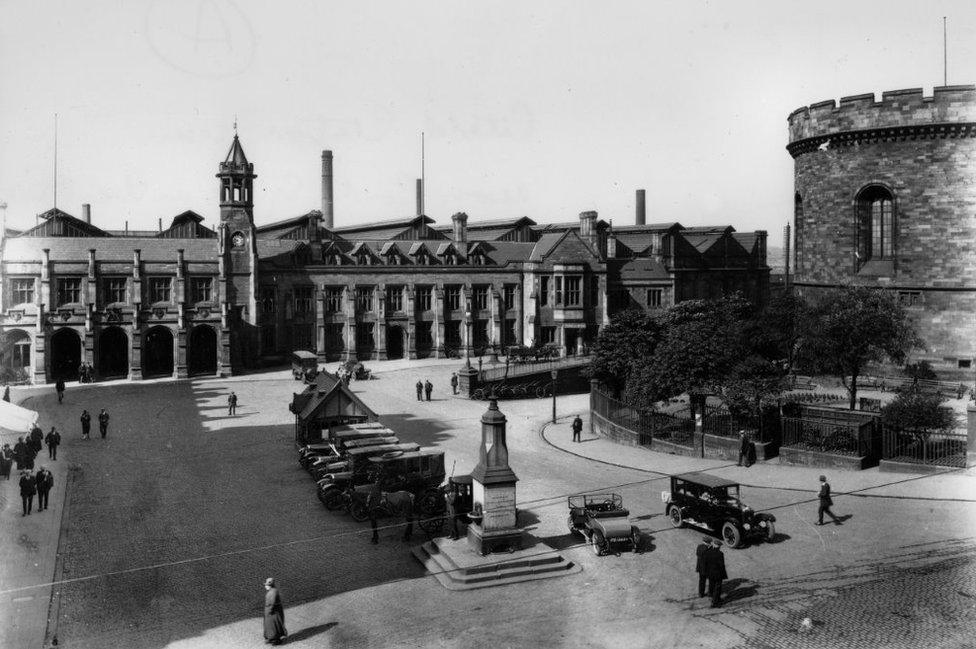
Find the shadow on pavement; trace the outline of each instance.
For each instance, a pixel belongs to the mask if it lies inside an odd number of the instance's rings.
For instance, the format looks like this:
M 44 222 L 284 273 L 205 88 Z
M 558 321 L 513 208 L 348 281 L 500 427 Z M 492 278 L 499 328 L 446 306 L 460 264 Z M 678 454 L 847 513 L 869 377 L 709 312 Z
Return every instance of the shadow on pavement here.
M 724 599 L 726 603 L 753 597 L 757 594 L 758 588 L 756 584 L 748 582 L 750 580 L 740 578 L 726 580 L 723 585 Z
M 450 430 L 438 421 L 416 417 L 410 413 L 399 413 L 395 414 L 385 414 L 380 416 L 381 423 L 391 429 L 400 437 L 401 441 L 414 442 L 424 447 L 435 447 L 452 436 L 444 431 Z
M 290 634 L 282 644 L 287 644 L 305 640 L 327 631 L 338 625 L 337 621 L 327 623 L 305 628 L 300 630 L 296 633 Z

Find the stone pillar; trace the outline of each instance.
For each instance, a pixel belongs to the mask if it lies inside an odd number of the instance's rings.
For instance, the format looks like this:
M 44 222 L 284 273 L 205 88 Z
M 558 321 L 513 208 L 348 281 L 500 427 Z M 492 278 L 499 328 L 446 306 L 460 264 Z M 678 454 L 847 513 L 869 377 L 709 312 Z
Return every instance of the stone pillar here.
M 44 304 L 40 304 L 38 309 L 37 324 L 33 338 L 32 352 L 34 356 L 32 360 L 32 369 L 33 373 L 32 382 L 35 384 L 42 384 L 47 383 L 47 368 L 48 360 L 46 350 L 46 328 L 44 323 L 47 316 L 44 312 Z
M 967 468 L 976 467 L 976 404 L 969 404 L 967 407 L 967 420 L 968 430 L 967 449 L 966 464 Z
M 501 341 L 501 323 L 504 317 L 504 305 L 502 302 L 502 294 L 496 288 L 493 283 L 489 288 L 489 303 L 491 311 L 491 318 L 490 343 L 496 350 L 500 347 Z
M 406 303 L 406 312 L 408 316 L 406 332 L 407 338 L 407 344 L 405 348 L 405 356 L 409 359 L 417 359 L 417 349 L 418 313 L 416 306 L 416 288 L 414 284 L 409 284 L 403 289 L 407 295 L 404 296 Z
M 130 380 L 142 380 L 141 365 L 141 332 L 138 322 L 138 310 L 133 316 L 133 325 L 130 338 L 130 371 L 129 376 Z
M 174 368 L 176 379 L 181 379 L 188 378 L 188 331 L 183 327 L 178 327 L 176 334 L 175 357 Z M 182 310 L 182 304 L 178 307 Z
M 315 314 L 316 340 L 316 354 L 319 362 L 324 363 L 327 358 L 326 350 L 325 297 L 324 292 L 319 291 L 315 303 L 316 310 Z
M 443 358 L 445 355 L 445 322 L 446 316 L 444 302 L 444 289 L 442 284 L 438 284 L 433 287 L 434 313 L 434 322 L 432 328 L 434 355 L 435 358 Z
M 356 348 L 356 322 L 355 318 L 356 310 L 356 302 L 355 285 L 347 285 L 345 288 L 345 304 L 346 324 L 345 328 L 346 342 L 345 361 L 354 361 L 358 360 L 358 356 Z
M 516 483 L 518 479 L 509 465 L 506 435 L 506 418 L 498 409 L 497 400 L 492 399 L 488 409 L 481 418 L 482 428 L 482 437 L 479 449 L 479 463 L 471 473 L 473 501 L 472 523 L 468 528 L 467 540 L 471 547 L 483 555 L 500 548 L 520 550 L 522 531 L 517 522 L 516 497 Z
M 376 323 L 374 326 L 374 334 L 375 360 L 387 360 L 386 337 L 386 328 L 387 324 L 386 315 L 386 296 L 385 285 L 380 285 L 376 295 L 377 303 L 377 314 Z

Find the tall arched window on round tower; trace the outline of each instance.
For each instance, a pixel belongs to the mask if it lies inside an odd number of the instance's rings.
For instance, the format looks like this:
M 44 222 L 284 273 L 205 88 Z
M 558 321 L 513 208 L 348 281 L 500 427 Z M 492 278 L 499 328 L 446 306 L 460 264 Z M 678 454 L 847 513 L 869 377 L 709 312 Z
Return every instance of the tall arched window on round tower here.
M 862 189 L 856 200 L 857 236 L 856 248 L 857 266 L 858 271 L 886 274 L 893 271 L 896 218 L 893 196 L 889 190 L 881 186 L 873 185 Z

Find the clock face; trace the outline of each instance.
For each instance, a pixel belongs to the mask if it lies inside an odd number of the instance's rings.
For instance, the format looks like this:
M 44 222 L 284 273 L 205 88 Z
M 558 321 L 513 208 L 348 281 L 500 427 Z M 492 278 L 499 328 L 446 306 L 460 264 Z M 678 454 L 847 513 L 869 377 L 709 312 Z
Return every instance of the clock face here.
M 237 232 L 232 235 L 231 242 L 233 247 L 238 248 L 243 247 L 245 242 L 245 237 L 241 232 Z

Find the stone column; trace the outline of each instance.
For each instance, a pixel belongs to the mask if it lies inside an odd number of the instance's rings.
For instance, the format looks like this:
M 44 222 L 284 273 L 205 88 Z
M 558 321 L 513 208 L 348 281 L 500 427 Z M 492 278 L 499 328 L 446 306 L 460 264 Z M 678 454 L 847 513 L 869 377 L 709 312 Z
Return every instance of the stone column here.
M 472 472 L 473 522 L 468 528 L 467 542 L 476 551 L 483 555 L 500 548 L 520 549 L 522 531 L 517 522 L 516 495 L 516 483 L 518 479 L 508 462 L 508 453 L 506 437 L 506 418 L 498 409 L 497 400 L 492 399 L 488 409 L 481 418 L 482 428 L 482 437 L 479 449 L 479 463 Z
M 409 359 L 416 359 L 418 355 L 417 352 L 417 330 L 424 325 L 418 323 L 419 317 L 416 302 L 416 287 L 413 283 L 404 287 L 405 294 L 404 298 L 406 302 L 406 312 L 408 316 L 406 332 L 407 338 L 405 349 L 405 356 Z
M 386 296 L 385 285 L 380 285 L 376 295 L 377 302 L 376 307 L 376 311 L 377 315 L 374 327 L 374 334 L 375 360 L 387 360 L 386 339 Z
M 500 346 L 501 342 L 501 322 L 504 317 L 504 305 L 502 301 L 502 293 L 499 292 L 493 283 L 489 288 L 489 304 L 491 312 L 491 329 L 489 333 L 491 345 L 497 350 Z
M 345 334 L 346 340 L 345 361 L 356 361 L 358 357 L 356 349 L 356 321 L 355 319 L 356 307 L 355 285 L 346 285 L 345 290 L 346 302 L 345 307 L 346 319 Z
M 327 358 L 326 350 L 325 297 L 324 292 L 319 291 L 315 300 L 316 354 L 319 362 L 324 363 Z
M 445 346 L 445 323 L 446 317 L 444 299 L 444 289 L 442 284 L 437 284 L 432 289 L 434 302 L 433 306 L 434 318 L 434 322 L 432 327 L 433 343 L 433 354 L 435 358 L 443 358 L 445 355 L 444 344 Z

